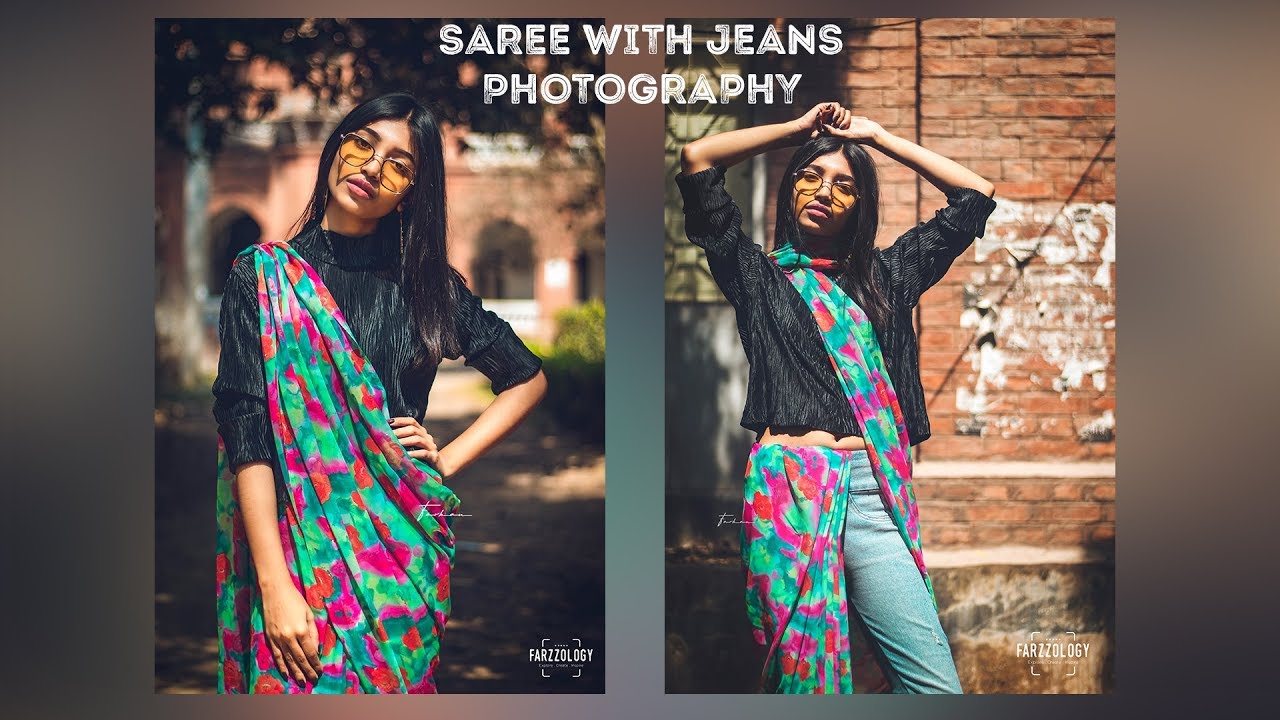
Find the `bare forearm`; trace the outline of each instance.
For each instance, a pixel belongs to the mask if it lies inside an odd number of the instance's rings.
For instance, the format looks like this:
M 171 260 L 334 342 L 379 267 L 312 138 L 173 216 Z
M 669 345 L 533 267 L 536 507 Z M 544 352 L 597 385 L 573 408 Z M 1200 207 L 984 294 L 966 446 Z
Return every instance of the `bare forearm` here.
M 885 131 L 877 134 L 871 145 L 890 157 L 910 167 L 944 193 L 955 187 L 966 187 L 975 189 L 991 198 L 994 192 L 994 185 L 971 170 L 952 160 L 910 141 Z
M 545 394 L 547 385 L 545 374 L 541 371 L 525 382 L 507 389 L 500 393 L 469 427 L 451 442 L 439 450 L 439 470 L 445 477 L 449 477 L 468 465 L 508 434 L 524 420 Z
M 791 121 L 732 130 L 710 135 L 691 142 L 684 146 L 681 157 L 682 172 L 687 175 L 696 173 L 713 166 L 729 167 L 760 153 L 798 144 L 804 129 L 795 122 Z
M 249 462 L 238 467 L 237 476 L 238 497 L 252 560 L 257 575 L 259 588 L 265 593 L 292 582 L 286 563 L 279 533 L 275 481 L 271 466 L 265 462 Z

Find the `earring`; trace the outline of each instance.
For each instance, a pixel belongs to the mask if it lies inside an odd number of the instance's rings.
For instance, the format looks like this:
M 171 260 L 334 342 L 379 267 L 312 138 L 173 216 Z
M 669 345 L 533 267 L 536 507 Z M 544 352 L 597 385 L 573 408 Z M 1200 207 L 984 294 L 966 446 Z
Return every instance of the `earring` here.
M 403 256 L 405 248 L 404 216 L 403 209 L 399 213 L 400 235 L 400 247 L 401 255 Z

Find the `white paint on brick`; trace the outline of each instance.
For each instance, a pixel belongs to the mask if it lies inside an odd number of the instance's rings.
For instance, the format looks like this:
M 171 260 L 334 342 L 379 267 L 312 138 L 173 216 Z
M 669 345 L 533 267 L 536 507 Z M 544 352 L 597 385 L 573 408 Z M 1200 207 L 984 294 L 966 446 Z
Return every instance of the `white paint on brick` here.
M 1084 358 L 1074 354 L 1063 361 L 1061 374 L 1053 380 L 1053 387 L 1065 396 L 1067 391 L 1081 387 L 1086 374 L 1091 376 L 1094 388 L 1099 391 L 1105 390 L 1105 376 L 1106 364 L 1105 359 L 1098 357 Z
M 1104 264 L 1089 280 L 1100 286 L 1109 286 L 1109 267 L 1115 260 L 1115 206 L 1111 203 L 1072 203 L 1060 208 L 1051 204 L 1001 199 L 989 219 L 985 236 L 975 240 L 975 259 L 982 263 L 994 252 L 1005 250 L 1000 260 L 1011 262 L 1035 254 L 1051 267 L 1098 259 Z M 1042 238 L 1036 235 L 1043 231 Z
M 990 264 L 971 272 L 965 295 L 980 299 L 961 313 L 961 327 L 972 329 L 976 342 L 963 355 L 972 372 L 963 377 L 956 391 L 956 409 L 985 418 L 984 434 L 1022 435 L 1027 429 L 1018 416 L 1016 398 L 1004 398 L 1009 373 L 1019 373 L 1023 357 L 1029 352 L 1058 371 L 1048 384 L 1065 399 L 1073 392 L 1101 393 L 1107 389 L 1107 370 L 1111 356 L 1104 331 L 1115 327 L 1111 269 L 1115 261 L 1115 206 L 1111 203 L 1072 203 L 1063 207 L 1051 204 L 1000 199 L 988 223 L 986 236 L 975 241 L 975 259 Z M 1015 280 L 1017 261 L 1038 256 L 1021 271 L 1022 276 L 1002 304 L 1000 299 Z M 1029 378 L 1038 385 L 1043 378 L 1033 371 Z
M 1099 435 L 1105 434 L 1109 432 L 1114 433 L 1115 427 L 1114 413 L 1110 410 L 1105 410 L 1101 416 L 1089 422 L 1081 427 L 1078 434 L 1082 436 Z
M 992 417 L 988 421 L 988 427 L 999 432 L 1000 436 L 1005 437 L 1009 437 L 1013 435 L 1024 435 L 1028 433 L 1030 429 L 1024 419 L 1021 415 L 997 415 Z

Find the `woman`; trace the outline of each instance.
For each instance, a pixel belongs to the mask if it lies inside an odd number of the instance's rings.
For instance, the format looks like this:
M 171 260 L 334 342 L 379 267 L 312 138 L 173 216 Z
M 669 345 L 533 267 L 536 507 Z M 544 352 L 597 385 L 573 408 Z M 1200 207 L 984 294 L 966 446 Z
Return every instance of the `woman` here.
M 853 682 L 864 675 L 899 692 L 962 692 L 923 560 L 910 473 L 910 447 L 929 437 L 910 311 L 982 230 L 993 205 L 994 185 L 956 163 L 886 131 L 881 126 L 834 103 L 822 103 L 794 121 L 723 132 L 685 145 L 677 183 L 683 195 L 687 237 L 705 250 L 712 276 L 733 307 L 751 369 L 742 425 L 758 433 L 747 463 L 742 531 L 748 610 L 757 642 L 768 647 L 760 689 L 777 692 L 863 692 L 876 682 Z M 948 204 L 934 218 L 907 231 L 887 250 L 875 248 L 879 194 L 875 168 L 868 146 L 910 167 L 946 194 Z M 740 209 L 724 189 L 724 169 L 763 151 L 797 145 L 777 192 L 775 250 L 766 254 L 742 232 Z M 850 644 L 850 614 L 870 641 L 872 656 Z
M 279 693 L 435 692 L 434 671 L 449 609 L 449 574 L 453 559 L 452 519 L 460 502 L 445 483 L 516 426 L 545 394 L 541 364 L 504 321 L 484 308 L 446 258 L 445 182 L 441 136 L 433 115 L 411 95 L 396 93 L 362 103 L 341 121 L 322 149 L 315 187 L 291 241 L 261 243 L 240 252 L 229 276 L 218 325 L 223 348 L 213 389 L 219 434 L 218 538 L 219 692 Z M 497 397 L 462 434 L 441 448 L 420 422 L 440 360 L 461 357 L 488 377 Z

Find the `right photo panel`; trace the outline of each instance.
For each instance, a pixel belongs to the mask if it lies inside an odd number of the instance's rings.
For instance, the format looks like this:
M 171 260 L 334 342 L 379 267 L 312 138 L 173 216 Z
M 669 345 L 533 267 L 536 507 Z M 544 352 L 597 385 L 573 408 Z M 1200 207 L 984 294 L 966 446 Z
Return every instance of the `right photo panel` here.
M 666 31 L 666 433 L 666 691 L 670 693 L 769 693 L 1090 694 L 1115 692 L 1116 131 L 1115 22 L 1113 18 L 926 18 L 758 19 L 668 19 Z

